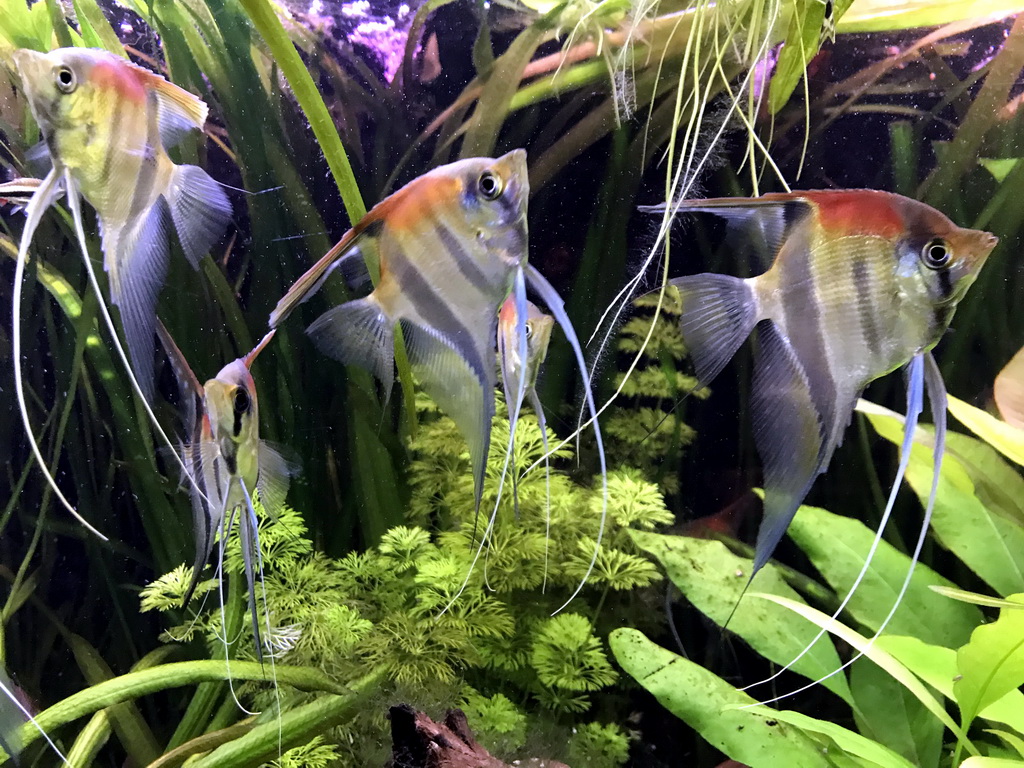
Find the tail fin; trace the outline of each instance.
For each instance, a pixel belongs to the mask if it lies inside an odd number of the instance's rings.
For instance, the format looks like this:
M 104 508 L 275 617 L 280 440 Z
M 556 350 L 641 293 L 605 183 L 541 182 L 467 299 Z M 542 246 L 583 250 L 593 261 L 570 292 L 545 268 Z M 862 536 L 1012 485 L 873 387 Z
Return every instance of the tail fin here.
M 191 165 L 175 166 L 168 189 L 164 195 L 182 248 L 193 267 L 197 268 L 201 259 L 222 235 L 232 217 L 232 207 L 222 187 L 201 168 Z
M 682 302 L 681 330 L 698 378 L 703 385 L 709 384 L 732 358 L 740 346 L 750 335 L 757 321 L 756 300 L 750 284 L 744 279 L 718 274 L 702 274 L 668 281 L 680 291 Z
M 307 333 L 324 353 L 346 364 L 355 364 L 370 370 L 382 384 L 386 401 L 390 394 L 394 380 L 394 322 L 384 311 L 373 295 L 343 304 L 323 314 L 307 329 Z

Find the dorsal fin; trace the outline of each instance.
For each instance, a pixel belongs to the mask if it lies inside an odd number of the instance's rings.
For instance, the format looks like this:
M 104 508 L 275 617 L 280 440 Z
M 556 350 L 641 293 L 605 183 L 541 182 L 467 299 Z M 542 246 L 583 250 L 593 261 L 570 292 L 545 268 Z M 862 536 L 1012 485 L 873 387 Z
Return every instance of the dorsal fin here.
M 158 109 L 158 119 L 160 136 L 165 148 L 172 147 L 181 141 L 187 133 L 193 130 L 203 130 L 208 113 L 208 106 L 202 99 L 168 80 L 161 75 L 131 62 L 124 62 L 125 66 L 130 67 L 137 75 L 148 91 L 154 94 Z

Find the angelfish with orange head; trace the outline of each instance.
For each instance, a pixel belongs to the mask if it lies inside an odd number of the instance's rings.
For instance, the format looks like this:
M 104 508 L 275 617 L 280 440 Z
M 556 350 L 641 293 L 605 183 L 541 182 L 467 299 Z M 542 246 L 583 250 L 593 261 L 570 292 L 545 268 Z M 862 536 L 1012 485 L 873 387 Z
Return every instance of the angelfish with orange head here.
M 100 290 L 85 239 L 80 195 L 96 209 L 113 303 L 119 307 L 129 353 L 123 349 L 106 303 L 101 299 L 98 306 L 118 354 L 150 420 L 164 445 L 173 447 L 149 406 L 154 394 L 154 327 L 157 298 L 166 275 L 171 231 L 176 232 L 183 251 L 194 266 L 221 235 L 231 216 L 231 206 L 222 188 L 198 166 L 174 164 L 166 152 L 191 131 L 203 129 L 209 107 L 202 100 L 160 76 L 107 51 L 84 48 L 61 48 L 45 54 L 24 48 L 12 53 L 22 88 L 45 141 L 31 152 L 51 165 L 43 180 L 18 180 L 5 187 L 20 196 L 30 190 L 16 264 L 12 300 L 12 341 L 16 400 L 32 453 L 61 504 L 91 531 L 106 538 L 80 515 L 51 476 L 33 433 L 23 386 L 21 339 L 21 294 L 28 247 L 46 209 L 66 191 L 76 236 L 90 282 L 99 297 Z
M 276 328 L 302 303 L 315 293 L 334 269 L 347 259 L 374 253 L 380 266 L 380 278 L 370 295 L 328 310 L 307 329 L 309 334 L 322 351 L 344 362 L 369 368 L 389 393 L 394 379 L 394 326 L 400 323 L 411 367 L 422 387 L 455 423 L 468 443 L 474 481 L 476 512 L 480 508 L 493 415 L 496 380 L 494 353 L 499 310 L 507 298 L 515 302 L 516 324 L 514 335 L 520 360 L 526 360 L 527 283 L 554 315 L 573 349 L 583 382 L 586 406 L 592 418 L 601 467 L 602 484 L 606 490 L 604 452 L 589 380 L 579 343 L 558 293 L 528 261 L 527 207 L 529 183 L 525 150 L 517 149 L 498 158 L 469 158 L 436 168 L 415 179 L 374 206 L 342 239 L 289 289 L 270 315 L 270 328 Z M 521 394 L 509 412 L 513 423 L 518 414 Z M 510 464 L 511 441 L 506 450 L 505 469 Z
M 944 450 L 946 399 L 945 387 L 931 351 L 948 327 L 956 309 L 998 241 L 991 233 L 961 228 L 930 206 L 896 194 L 870 190 L 838 190 L 771 194 L 756 198 L 729 198 L 687 201 L 673 205 L 674 211 L 711 214 L 724 218 L 731 235 L 764 243 L 774 259 L 765 273 L 747 280 L 715 273 L 672 279 L 682 296 L 681 331 L 701 385 L 710 383 L 756 327 L 758 340 L 752 391 L 752 418 L 755 443 L 764 468 L 764 516 L 758 533 L 753 573 L 766 564 L 817 476 L 824 472 L 850 421 L 856 401 L 869 383 L 907 364 L 908 368 L 907 413 L 899 469 L 869 561 L 889 516 L 909 459 L 911 443 L 927 386 L 935 428 L 934 479 L 915 562 L 930 520 Z M 849 594 L 853 594 L 868 567 L 867 562 Z M 646 209 L 663 212 L 664 205 Z
M 184 252 L 194 267 L 221 235 L 231 217 L 231 206 L 222 188 L 198 166 L 174 164 L 166 152 L 192 131 L 202 130 L 209 109 L 202 100 L 160 76 L 105 50 L 65 47 L 45 54 L 23 48 L 13 54 L 31 109 L 46 142 L 42 149 L 52 163 L 52 175 L 69 187 L 69 193 L 79 193 L 95 208 L 100 224 L 105 268 L 109 277 L 112 302 L 119 306 L 133 366 L 144 393 L 152 400 L 153 385 L 155 305 L 166 274 L 171 232 L 175 232 Z M 46 192 L 53 186 L 49 176 L 39 187 Z
M 191 424 L 192 435 L 179 451 L 189 473 L 196 548 L 192 577 L 184 598 L 186 605 L 194 592 L 218 534 L 223 547 L 237 515 L 240 541 L 258 658 L 262 656 L 255 590 L 256 573 L 260 570 L 258 523 L 252 499 L 255 490 L 264 509 L 272 516 L 284 502 L 294 467 L 274 448 L 259 437 L 259 412 L 255 384 L 249 368 L 274 335 L 273 330 L 247 355 L 224 366 L 215 377 L 200 385 L 163 325 L 158 323 L 157 331 L 169 356 L 183 395 L 186 423 Z

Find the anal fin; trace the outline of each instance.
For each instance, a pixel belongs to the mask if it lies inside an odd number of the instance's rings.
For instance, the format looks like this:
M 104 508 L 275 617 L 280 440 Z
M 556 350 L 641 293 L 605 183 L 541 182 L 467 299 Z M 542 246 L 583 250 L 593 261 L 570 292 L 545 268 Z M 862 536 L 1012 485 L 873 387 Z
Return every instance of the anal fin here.
M 767 563 L 821 468 L 822 441 L 820 420 L 814 406 L 807 378 L 790 344 L 771 321 L 765 321 L 758 326 L 759 349 L 756 357 L 752 397 L 754 441 L 763 465 L 764 479 L 764 516 L 758 533 L 753 570 L 754 574 Z
M 482 379 L 478 373 L 446 340 L 409 321 L 402 321 L 402 329 L 411 365 L 415 376 L 424 390 L 454 422 L 467 441 L 474 480 L 476 509 L 480 507 L 487 456 L 490 443 L 491 425 L 495 410 L 493 370 L 491 380 Z M 487 338 L 493 338 L 495 328 L 491 328 Z

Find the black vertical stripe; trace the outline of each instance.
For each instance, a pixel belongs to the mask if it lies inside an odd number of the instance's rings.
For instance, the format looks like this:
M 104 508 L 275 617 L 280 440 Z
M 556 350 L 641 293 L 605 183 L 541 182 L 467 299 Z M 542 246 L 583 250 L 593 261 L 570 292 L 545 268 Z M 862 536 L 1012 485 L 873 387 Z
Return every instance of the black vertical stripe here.
M 445 301 L 423 277 L 404 253 L 397 249 L 391 255 L 389 266 L 404 295 L 410 300 L 419 316 L 433 332 L 440 335 L 466 362 L 482 382 L 487 380 L 487 372 L 474 336 L 474 329 L 462 322 L 451 310 Z
M 872 278 L 869 265 L 865 259 L 855 259 L 852 263 L 852 276 L 856 294 L 857 310 L 862 336 L 866 343 L 871 357 L 872 367 L 879 363 L 882 351 L 881 346 L 882 339 L 871 290 Z
M 435 230 L 443 246 L 459 268 L 460 272 L 480 293 L 487 295 L 494 292 L 494 288 L 486 276 L 475 262 L 472 256 L 462 244 L 456 234 L 446 225 L 442 222 L 436 222 Z

